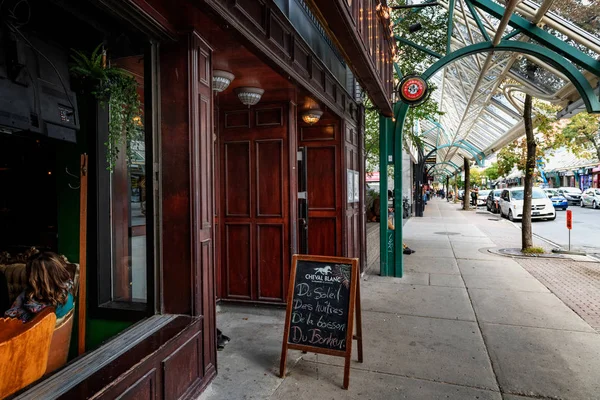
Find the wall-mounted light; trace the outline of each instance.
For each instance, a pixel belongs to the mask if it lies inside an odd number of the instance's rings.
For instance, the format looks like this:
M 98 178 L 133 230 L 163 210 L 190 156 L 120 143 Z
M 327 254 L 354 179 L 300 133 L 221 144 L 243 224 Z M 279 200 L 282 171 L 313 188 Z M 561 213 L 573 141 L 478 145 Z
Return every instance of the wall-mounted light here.
M 219 70 L 213 70 L 212 88 L 215 92 L 219 93 L 225 90 L 235 78 L 233 74 L 227 71 Z
M 240 101 L 245 105 L 249 107 L 258 103 L 264 93 L 264 89 L 253 87 L 239 87 L 233 90 L 237 95 Z
M 323 113 L 323 111 L 319 110 L 307 110 L 302 114 L 302 118 L 304 122 L 310 125 L 317 123 L 320 119 Z

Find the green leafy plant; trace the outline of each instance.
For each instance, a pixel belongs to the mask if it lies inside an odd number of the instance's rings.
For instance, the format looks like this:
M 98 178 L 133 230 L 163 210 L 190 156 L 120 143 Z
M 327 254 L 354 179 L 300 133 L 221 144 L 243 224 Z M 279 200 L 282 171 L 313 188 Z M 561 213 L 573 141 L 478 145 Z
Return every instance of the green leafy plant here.
M 107 169 L 112 172 L 115 167 L 121 149 L 125 146 L 127 165 L 130 165 L 133 154 L 132 144 L 143 139 L 142 108 L 137 89 L 138 85 L 135 79 L 127 71 L 120 68 L 106 65 L 106 54 L 100 43 L 89 55 L 77 50 L 73 50 L 70 72 L 78 81 L 83 91 L 91 94 L 104 105 L 108 104 L 109 116 L 109 126 L 108 139 L 105 143 L 106 149 Z

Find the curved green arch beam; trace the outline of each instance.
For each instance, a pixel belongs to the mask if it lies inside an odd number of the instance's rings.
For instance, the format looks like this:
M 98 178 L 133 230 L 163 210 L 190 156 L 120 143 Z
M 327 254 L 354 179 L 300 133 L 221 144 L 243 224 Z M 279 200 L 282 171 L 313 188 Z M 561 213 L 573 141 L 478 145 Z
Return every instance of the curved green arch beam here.
M 531 55 L 538 58 L 552 66 L 562 73 L 573 85 L 580 95 L 589 113 L 600 113 L 600 101 L 595 95 L 592 87 L 581 72 L 563 56 L 554 51 L 539 45 L 527 42 L 502 40 L 496 47 L 489 41 L 468 46 L 450 53 L 440 59 L 428 68 L 421 77 L 426 80 L 448 64 L 465 57 L 476 54 L 495 51 L 514 52 Z M 381 257 L 381 276 L 403 277 L 403 258 L 401 245 L 403 241 L 402 226 L 402 212 L 395 212 L 395 224 L 396 228 L 390 238 L 388 238 L 387 219 L 387 203 L 382 202 L 382 215 L 380 229 L 380 236 L 382 248 Z M 387 139 L 382 138 L 392 132 L 395 138 L 393 155 L 394 177 L 394 182 L 402 182 L 402 132 L 409 106 L 404 103 L 394 103 L 395 124 L 388 118 L 382 118 L 380 141 L 381 148 L 380 153 L 386 155 L 380 158 L 380 170 L 386 170 L 389 163 L 387 159 Z M 396 184 L 394 190 L 394 207 L 397 211 L 402 209 L 402 184 Z M 398 70 L 395 62 L 394 67 Z
M 589 113 L 600 113 L 600 102 L 596 96 L 592 87 L 582 73 L 572 64 L 565 58 L 557 53 L 537 44 L 526 42 L 503 40 L 495 47 L 491 42 L 482 42 L 459 49 L 447 55 L 440 59 L 427 69 L 422 76 L 423 79 L 427 80 L 446 65 L 464 57 L 475 54 L 493 51 L 502 51 L 522 53 L 534 56 L 553 66 L 568 78 L 580 94 L 584 102 Z
M 435 149 L 440 150 L 444 148 L 456 147 L 464 150 L 471 154 L 478 165 L 478 166 L 483 167 L 485 158 L 481 152 L 477 152 L 477 151 L 459 142 L 458 143 L 454 143 L 442 145 L 437 147 L 438 148 Z
M 460 171 L 460 168 L 458 167 L 454 164 L 450 162 L 442 161 L 444 162 L 440 162 L 433 165 L 428 169 L 426 173 L 429 174 L 430 171 L 437 167 L 443 166 L 446 165 L 453 167 L 455 171 L 454 171 L 455 173 Z

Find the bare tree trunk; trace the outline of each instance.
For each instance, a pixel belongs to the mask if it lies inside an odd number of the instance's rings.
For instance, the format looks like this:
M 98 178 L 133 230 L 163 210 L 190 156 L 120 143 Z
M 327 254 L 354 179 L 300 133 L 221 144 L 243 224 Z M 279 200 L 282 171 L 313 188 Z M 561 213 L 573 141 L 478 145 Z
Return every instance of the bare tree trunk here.
M 523 114 L 526 135 L 527 145 L 526 166 L 525 171 L 524 194 L 522 222 L 522 251 L 533 246 L 531 219 L 533 177 L 536 164 L 536 144 L 533 131 L 532 112 L 532 97 L 526 93 L 524 107 L 524 116 Z
M 465 175 L 464 190 L 463 206 L 463 210 L 469 210 L 470 208 L 470 167 L 469 162 L 467 158 L 464 158 L 464 165 L 463 167 Z

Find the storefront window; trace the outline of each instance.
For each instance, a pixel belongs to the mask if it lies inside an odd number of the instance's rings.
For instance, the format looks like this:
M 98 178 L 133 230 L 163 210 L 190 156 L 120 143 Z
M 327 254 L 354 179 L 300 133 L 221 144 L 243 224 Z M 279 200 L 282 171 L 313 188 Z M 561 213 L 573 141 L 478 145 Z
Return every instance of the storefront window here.
M 138 85 L 137 91 L 141 106 L 140 115 L 133 116 L 139 132 L 119 144 L 118 155 L 110 171 L 106 168 L 111 164 L 107 159 L 107 141 L 111 113 L 99 106 L 98 136 L 96 147 L 97 182 L 96 187 L 97 214 L 99 227 L 96 250 L 98 275 L 97 288 L 98 306 L 96 310 L 101 314 L 107 309 L 120 309 L 148 314 L 152 309 L 153 246 L 149 244 L 153 241 L 152 228 L 152 184 L 151 180 L 152 138 L 152 113 L 148 104 L 152 103 L 152 94 L 147 88 L 151 87 L 152 73 L 148 73 L 150 48 L 140 50 L 139 54 L 127 55 L 111 58 L 110 65 L 125 70 L 134 77 Z

